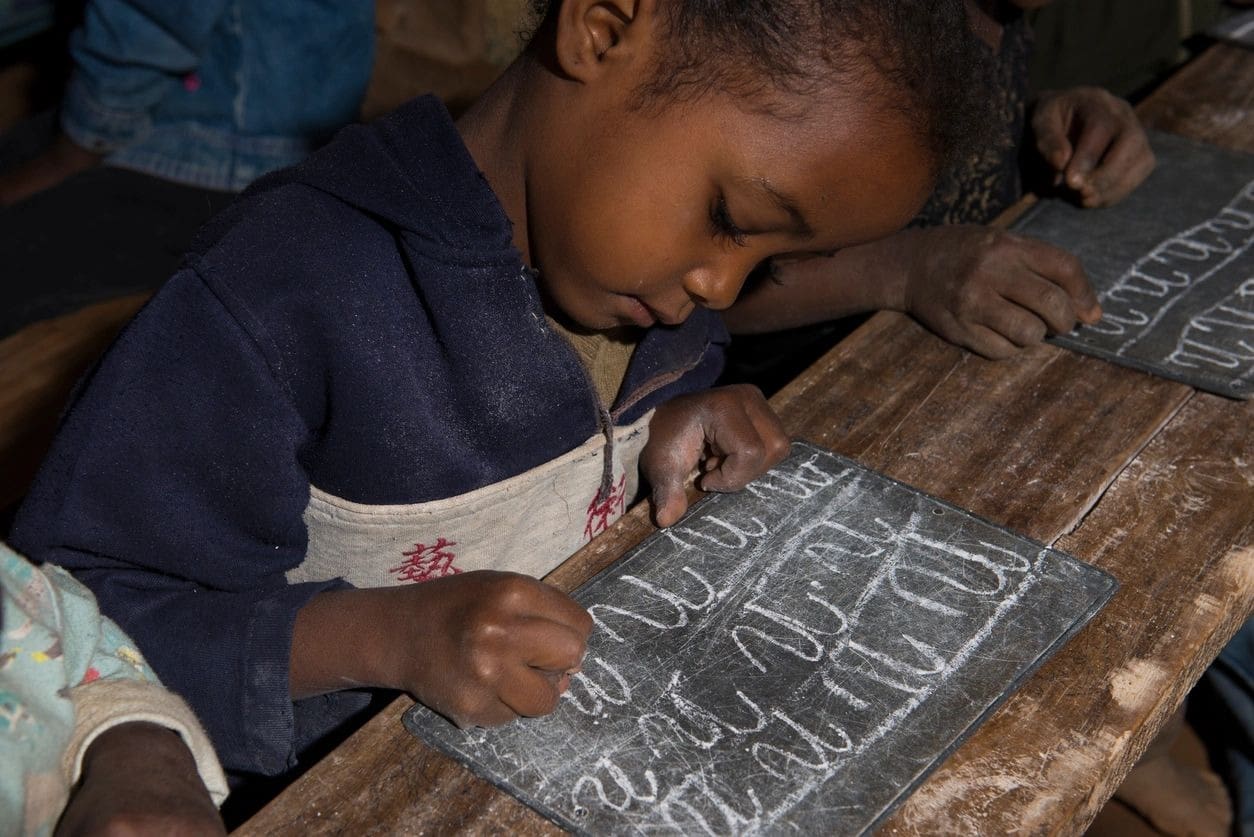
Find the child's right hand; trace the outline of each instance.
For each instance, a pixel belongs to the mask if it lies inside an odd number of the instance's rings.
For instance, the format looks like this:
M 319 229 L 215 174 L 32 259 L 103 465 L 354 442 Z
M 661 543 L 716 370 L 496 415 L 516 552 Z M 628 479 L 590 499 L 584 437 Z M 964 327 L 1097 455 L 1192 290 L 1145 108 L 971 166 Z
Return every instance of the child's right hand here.
M 1102 317 L 1099 302 L 1077 257 L 1047 243 L 994 228 L 970 225 L 953 225 L 914 231 L 914 254 L 910 262 L 904 300 L 904 309 L 943 338 L 992 359 L 1012 356 L 1019 348 L 1039 343 L 1048 335 L 1071 332 L 1078 320 L 1092 325 Z
M 564 593 L 532 577 L 511 572 L 473 571 L 402 587 L 336 591 L 320 594 L 299 612 L 292 650 L 292 697 L 299 697 L 360 685 L 402 689 L 460 727 L 500 725 L 522 716 L 531 717 L 551 713 L 582 663 L 593 621 L 585 609 Z

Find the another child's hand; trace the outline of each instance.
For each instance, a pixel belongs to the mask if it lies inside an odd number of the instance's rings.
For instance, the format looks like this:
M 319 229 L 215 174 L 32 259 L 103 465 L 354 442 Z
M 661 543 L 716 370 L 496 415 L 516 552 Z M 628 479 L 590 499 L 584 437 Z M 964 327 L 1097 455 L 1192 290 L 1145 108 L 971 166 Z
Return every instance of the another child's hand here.
M 56 835 L 98 835 L 157 834 L 195 837 L 226 834 L 223 823 L 197 771 L 193 756 L 178 734 L 162 726 L 145 722 L 131 722 L 118 725 L 101 734 L 89 747 L 84 756 L 81 780 L 71 796 L 56 830 Z
M 539 716 L 553 712 L 573 673 L 580 669 L 593 622 L 585 609 L 561 591 L 530 576 L 499 571 L 469 571 L 410 586 L 325 592 L 317 597 L 298 616 L 293 665 L 302 673 L 295 678 L 304 694 L 361 684 L 402 689 L 461 727 L 499 725 L 523 716 Z M 358 659 L 370 665 L 364 676 L 351 671 Z M 310 664 L 331 667 L 311 674 Z
M 677 397 L 658 408 L 650 422 L 650 438 L 640 457 L 642 473 L 652 486 L 655 522 L 663 527 L 675 524 L 687 509 L 686 484 L 688 477 L 700 463 L 701 471 L 697 486 L 706 491 L 737 491 L 783 459 L 789 451 L 789 439 L 780 420 L 757 388 L 747 385 L 735 385 Z
M 905 309 L 941 337 L 992 359 L 1012 356 L 1018 349 L 1041 342 L 1047 335 L 1070 332 L 1078 320 L 1091 324 L 1101 318 L 1101 308 L 1080 263 L 1073 255 L 1046 243 L 989 227 L 956 225 L 917 230 L 916 248 L 906 286 Z
M 1068 90 L 1043 93 L 1037 101 L 1032 120 L 1038 150 L 1057 174 L 1058 181 L 1077 193 L 1083 206 L 1091 208 L 1110 205 L 1123 199 L 1147 177 L 1155 166 L 1155 159 L 1144 130 L 1129 103 L 1099 88 L 1081 87 Z

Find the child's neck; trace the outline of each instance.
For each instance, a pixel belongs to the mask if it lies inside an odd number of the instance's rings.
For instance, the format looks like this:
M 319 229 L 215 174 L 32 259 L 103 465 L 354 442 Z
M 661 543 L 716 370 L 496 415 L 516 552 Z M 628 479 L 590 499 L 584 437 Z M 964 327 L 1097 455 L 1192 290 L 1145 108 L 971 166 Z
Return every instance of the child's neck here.
M 526 264 L 532 265 L 527 234 L 526 162 L 528 157 L 527 138 L 533 137 L 543 123 L 535 124 L 538 102 L 528 93 L 534 89 L 532 74 L 540 72 L 525 52 L 491 85 L 457 121 L 457 128 L 470 153 L 499 199 L 513 226 L 513 242 Z

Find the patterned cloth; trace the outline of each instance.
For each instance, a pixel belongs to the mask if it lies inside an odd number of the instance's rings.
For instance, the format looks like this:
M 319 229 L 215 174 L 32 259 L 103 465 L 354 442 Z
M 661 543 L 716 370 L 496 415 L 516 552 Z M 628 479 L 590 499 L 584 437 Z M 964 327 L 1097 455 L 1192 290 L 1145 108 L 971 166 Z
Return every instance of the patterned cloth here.
M 54 566 L 37 567 L 0 542 L 0 602 L 3 612 L 0 640 L 0 832 L 39 835 L 51 833 L 79 774 L 83 755 L 95 738 L 110 728 L 129 721 L 150 721 L 178 731 L 194 754 L 198 768 L 216 804 L 227 796 L 226 782 L 206 736 L 184 702 L 164 689 L 137 649 L 116 624 L 101 616 L 91 593 L 67 573 Z
M 993 136 L 993 141 L 973 153 L 961 164 L 943 172 L 931 196 L 911 226 L 934 226 L 946 224 L 987 224 L 1018 200 L 1021 194 L 1019 160 L 1022 141 L 1025 133 L 1025 107 L 1028 90 L 1028 70 L 1033 40 L 1032 31 L 1022 14 L 1018 14 L 1005 24 L 999 50 L 992 63 L 996 73 L 990 89 L 997 98 L 996 107 L 999 129 Z

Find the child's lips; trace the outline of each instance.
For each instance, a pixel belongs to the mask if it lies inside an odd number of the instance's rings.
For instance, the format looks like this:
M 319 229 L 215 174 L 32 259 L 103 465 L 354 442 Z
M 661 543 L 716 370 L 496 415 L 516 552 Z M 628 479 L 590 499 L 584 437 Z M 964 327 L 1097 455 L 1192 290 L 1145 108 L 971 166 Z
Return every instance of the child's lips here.
M 659 319 L 652 310 L 636 297 L 626 296 L 627 304 L 627 314 L 634 324 L 640 327 L 646 328 L 653 326 Z
M 641 300 L 636 300 L 649 314 L 653 320 L 662 324 L 670 326 L 678 325 L 684 322 L 689 312 L 681 309 L 678 313 L 667 313 L 659 309 L 654 308 Z

